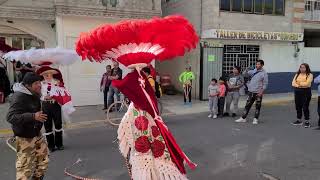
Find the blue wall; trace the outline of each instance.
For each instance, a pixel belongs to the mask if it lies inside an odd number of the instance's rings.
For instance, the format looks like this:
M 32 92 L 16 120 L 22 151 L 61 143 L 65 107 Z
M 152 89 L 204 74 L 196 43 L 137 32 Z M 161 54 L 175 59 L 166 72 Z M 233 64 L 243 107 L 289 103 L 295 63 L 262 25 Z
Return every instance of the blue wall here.
M 269 94 L 274 93 L 284 93 L 291 92 L 293 91 L 292 84 L 291 86 L 293 78 L 296 72 L 280 72 L 278 73 L 268 73 L 269 79 L 269 85 L 267 91 L 265 92 Z M 320 73 L 320 72 L 313 72 L 314 78 L 318 76 Z M 313 89 L 315 89 L 317 88 L 313 83 Z

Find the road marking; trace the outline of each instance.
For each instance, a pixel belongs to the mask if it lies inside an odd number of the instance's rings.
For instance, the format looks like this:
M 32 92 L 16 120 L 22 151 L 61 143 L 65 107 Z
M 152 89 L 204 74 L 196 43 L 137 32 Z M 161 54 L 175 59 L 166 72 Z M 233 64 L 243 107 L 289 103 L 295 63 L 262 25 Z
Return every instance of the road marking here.
M 9 137 L 6 141 L 7 146 L 11 149 L 16 152 L 16 148 L 12 145 L 11 144 L 9 141 L 11 140 L 11 141 L 16 139 L 13 139 L 13 137 L 10 138 Z
M 257 162 L 272 161 L 276 158 L 274 157 L 273 152 L 273 146 L 275 142 L 274 138 L 270 139 L 266 141 L 262 142 L 262 143 L 259 148 L 256 156 Z
M 12 134 L 13 133 L 11 129 L 0 129 L 0 135 L 3 134 Z
M 280 178 L 277 178 L 269 174 L 265 173 L 261 172 L 263 173 L 260 173 L 262 177 L 266 179 L 267 180 L 280 180 Z
M 217 167 L 213 170 L 213 174 L 218 174 L 224 171 L 226 171 L 235 168 L 241 167 L 245 167 L 246 166 L 246 162 L 247 156 L 249 150 L 249 146 L 246 144 L 236 144 L 236 145 L 225 147 L 224 147 L 220 150 L 222 151 L 221 154 L 218 154 L 218 163 Z

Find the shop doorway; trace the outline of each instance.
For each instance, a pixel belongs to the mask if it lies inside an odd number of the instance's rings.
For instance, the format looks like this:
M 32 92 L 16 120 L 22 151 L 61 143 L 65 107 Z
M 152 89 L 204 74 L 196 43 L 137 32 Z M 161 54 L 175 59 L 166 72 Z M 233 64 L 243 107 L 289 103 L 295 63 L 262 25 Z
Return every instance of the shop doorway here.
M 207 89 L 212 78 L 214 78 L 218 79 L 222 74 L 222 70 L 223 52 L 223 48 L 217 47 L 201 47 L 201 51 L 200 78 L 200 99 L 203 100 L 207 100 L 208 98 L 208 91 Z

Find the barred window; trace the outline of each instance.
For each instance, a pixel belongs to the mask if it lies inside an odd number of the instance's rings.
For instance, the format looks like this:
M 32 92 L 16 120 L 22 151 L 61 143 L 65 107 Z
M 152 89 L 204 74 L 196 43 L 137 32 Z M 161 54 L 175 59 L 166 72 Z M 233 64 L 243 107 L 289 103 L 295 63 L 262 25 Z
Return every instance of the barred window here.
M 260 14 L 281 15 L 285 15 L 285 0 L 220 0 L 220 10 L 227 11 L 236 12 L 251 13 Z
M 304 13 L 305 17 L 305 20 L 318 21 L 320 21 L 320 0 L 307 0 L 305 3 L 305 9 Z

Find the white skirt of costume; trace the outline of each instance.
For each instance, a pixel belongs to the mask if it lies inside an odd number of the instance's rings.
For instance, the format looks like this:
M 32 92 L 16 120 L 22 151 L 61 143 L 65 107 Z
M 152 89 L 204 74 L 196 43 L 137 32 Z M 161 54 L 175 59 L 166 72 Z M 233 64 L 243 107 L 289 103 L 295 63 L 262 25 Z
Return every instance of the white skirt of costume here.
M 133 180 L 187 180 L 187 177 L 179 171 L 179 170 L 176 166 L 172 161 L 164 140 L 160 133 L 158 128 L 151 115 L 144 111 L 136 109 L 131 102 L 127 112 L 123 118 L 119 126 L 118 132 L 119 148 L 121 153 L 125 158 L 130 157 L 129 161 L 132 166 L 132 176 Z

